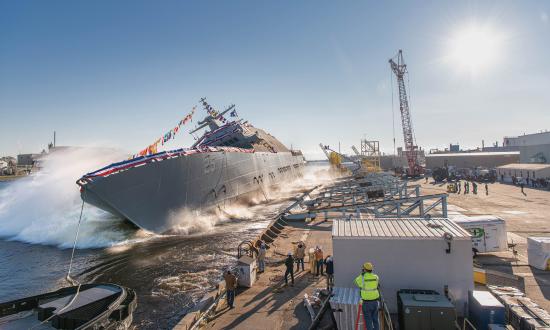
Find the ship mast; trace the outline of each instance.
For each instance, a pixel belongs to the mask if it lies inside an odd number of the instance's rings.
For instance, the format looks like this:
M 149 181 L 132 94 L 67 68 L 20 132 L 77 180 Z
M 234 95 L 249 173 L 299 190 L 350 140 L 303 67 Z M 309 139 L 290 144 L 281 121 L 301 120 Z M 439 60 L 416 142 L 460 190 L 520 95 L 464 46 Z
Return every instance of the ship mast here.
M 207 102 L 205 96 L 199 100 L 205 110 L 208 114 L 204 119 L 198 122 L 199 126 L 190 132 L 192 134 L 207 126 L 209 126 L 210 131 L 213 131 L 219 128 L 223 124 L 220 119 L 225 114 L 229 111 L 233 110 L 236 106 L 233 104 L 223 111 L 224 112 L 219 113 Z

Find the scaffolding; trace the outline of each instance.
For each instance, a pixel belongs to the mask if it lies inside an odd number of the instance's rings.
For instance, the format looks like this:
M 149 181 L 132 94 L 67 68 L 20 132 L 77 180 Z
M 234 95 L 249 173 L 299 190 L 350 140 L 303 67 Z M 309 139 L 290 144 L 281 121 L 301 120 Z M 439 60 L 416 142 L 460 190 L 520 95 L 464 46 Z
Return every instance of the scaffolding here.
M 364 165 L 367 169 L 368 172 L 379 172 L 381 167 L 380 166 L 380 156 L 379 141 L 362 139 L 361 142 L 361 150 L 360 154 Z
M 284 218 L 290 220 L 296 220 L 310 218 L 315 218 L 320 215 L 327 219 L 351 217 L 362 218 L 391 218 L 414 217 L 419 218 L 442 217 L 448 217 L 447 194 L 420 195 L 420 185 L 408 185 L 408 181 L 403 181 L 382 171 L 377 173 L 368 173 L 362 177 L 343 178 L 326 187 L 321 188 L 317 195 L 309 200 L 301 202 L 302 211 L 287 213 Z

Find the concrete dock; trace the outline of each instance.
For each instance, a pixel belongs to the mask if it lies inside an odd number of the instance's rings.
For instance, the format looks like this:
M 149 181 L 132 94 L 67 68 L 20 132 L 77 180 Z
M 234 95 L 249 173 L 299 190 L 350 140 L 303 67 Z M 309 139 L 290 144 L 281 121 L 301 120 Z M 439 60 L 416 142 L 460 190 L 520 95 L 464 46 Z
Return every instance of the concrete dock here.
M 326 278 L 309 274 L 307 267 L 308 258 L 306 255 L 306 271 L 295 272 L 295 286 L 285 286 L 283 277 L 285 267 L 283 262 L 287 253 L 292 252 L 299 241 L 304 241 L 308 249 L 318 245 L 323 247 L 325 257 L 332 253 L 331 220 L 326 220 L 319 214 L 313 221 L 290 221 L 271 245 L 266 257 L 266 271 L 260 275 L 253 287 L 237 290 L 234 309 L 228 309 L 225 303 L 220 304 L 210 318 L 208 323 L 199 328 L 218 329 L 256 329 L 260 328 L 281 329 L 308 329 L 311 324 L 311 318 L 303 302 L 304 294 L 312 295 L 316 290 L 326 288 Z M 550 272 L 540 271 L 527 265 L 526 238 L 533 235 L 550 236 L 550 226 L 547 219 L 550 212 L 550 192 L 526 188 L 523 195 L 519 188 L 511 185 L 495 183 L 489 185 L 489 195 L 485 195 L 484 185 L 479 185 L 477 195 L 450 194 L 448 198 L 449 212 L 458 211 L 466 215 L 496 215 L 507 221 L 508 241 L 517 244 L 515 248 L 518 253 L 505 252 L 480 254 L 474 261 L 486 270 L 492 270 L 520 280 L 522 289 L 532 299 L 546 310 L 550 310 Z M 422 194 L 446 193 L 446 184 L 425 183 L 423 179 L 408 183 L 421 185 Z M 494 277 L 491 284 L 510 285 L 506 282 L 500 283 Z M 182 325 L 178 329 L 188 329 Z
M 281 329 L 307 329 L 311 322 L 311 318 L 303 303 L 304 294 L 312 295 L 316 288 L 326 288 L 326 278 L 308 273 L 308 258 L 306 257 L 306 271 L 295 272 L 295 285 L 290 287 L 290 277 L 288 286 L 284 285 L 283 277 L 285 269 L 283 261 L 288 252 L 293 252 L 296 244 L 300 241 L 305 241 L 307 249 L 318 245 L 323 248 L 325 255 L 332 254 L 331 237 L 331 223 L 320 220 L 309 223 L 299 222 L 291 222 L 268 251 L 266 261 L 266 271 L 259 275 L 259 279 L 254 286 L 238 293 L 235 300 L 235 308 L 231 310 L 225 307 L 218 311 L 206 328 L 213 329 L 256 329 L 260 328 Z

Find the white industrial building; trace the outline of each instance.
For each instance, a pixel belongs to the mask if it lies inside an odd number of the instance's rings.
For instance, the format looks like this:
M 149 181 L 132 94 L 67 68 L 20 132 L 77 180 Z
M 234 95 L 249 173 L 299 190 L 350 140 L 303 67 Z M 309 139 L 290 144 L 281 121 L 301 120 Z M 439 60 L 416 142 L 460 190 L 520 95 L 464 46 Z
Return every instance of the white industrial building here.
M 510 164 L 497 167 L 497 175 L 499 180 L 507 182 L 512 182 L 512 177 L 527 179 L 550 179 L 550 164 L 536 164 L 522 163 L 520 164 Z
M 449 295 L 455 306 L 459 315 L 464 315 L 468 300 L 468 291 L 473 289 L 472 241 L 469 233 L 449 219 L 396 218 L 390 219 L 382 218 L 365 219 L 334 220 L 332 234 L 335 274 L 335 287 L 349 288 L 354 287 L 353 280 L 360 274 L 362 266 L 367 261 L 373 263 L 375 273 L 379 275 L 381 292 L 391 313 L 397 312 L 397 292 L 401 289 L 410 289 L 433 290 L 443 295 L 447 288 Z
M 513 137 L 505 137 L 503 141 L 504 147 L 518 147 L 520 152 L 520 163 L 550 163 L 550 131 L 546 131 L 544 132 L 529 134 L 525 134 L 521 136 Z
M 457 168 L 473 168 L 477 167 L 494 168 L 503 165 L 513 163 L 518 163 L 520 159 L 520 151 L 507 151 L 505 152 L 470 152 L 448 153 L 427 154 L 425 158 L 426 162 L 426 168 L 431 169 L 440 168 L 448 166 L 453 166 Z

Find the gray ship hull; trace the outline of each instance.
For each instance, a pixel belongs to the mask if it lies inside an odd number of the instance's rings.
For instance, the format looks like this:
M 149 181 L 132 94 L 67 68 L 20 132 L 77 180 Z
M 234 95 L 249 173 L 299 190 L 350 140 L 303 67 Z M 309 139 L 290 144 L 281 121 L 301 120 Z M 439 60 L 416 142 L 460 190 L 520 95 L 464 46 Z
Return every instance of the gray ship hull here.
M 243 152 L 222 150 L 224 151 L 206 152 L 171 157 L 122 170 L 106 176 L 95 177 L 82 185 L 81 196 L 84 201 L 130 221 L 142 229 L 157 233 L 163 233 L 169 231 L 181 221 L 182 211 L 195 211 L 238 200 L 244 196 L 261 190 L 273 185 L 280 184 L 301 177 L 305 163 L 302 155 L 289 152 Z

